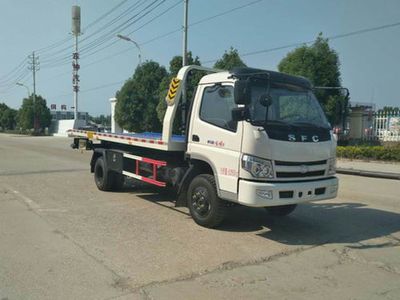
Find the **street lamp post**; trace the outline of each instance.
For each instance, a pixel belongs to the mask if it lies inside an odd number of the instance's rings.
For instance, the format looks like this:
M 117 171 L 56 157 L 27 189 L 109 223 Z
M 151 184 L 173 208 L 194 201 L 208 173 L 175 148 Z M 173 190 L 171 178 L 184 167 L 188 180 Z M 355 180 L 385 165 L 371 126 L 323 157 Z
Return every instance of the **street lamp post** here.
M 29 98 L 31 94 L 30 95 L 30 90 L 28 86 L 20 82 L 17 82 L 16 85 L 21 86 L 26 88 L 28 93 L 28 98 Z
M 141 49 L 138 43 L 130 38 L 130 37 L 119 34 L 118 33 L 117 37 L 123 40 L 128 41 L 134 44 L 138 50 L 139 52 L 138 56 L 139 60 L 139 65 L 141 65 L 141 61 L 142 55 Z

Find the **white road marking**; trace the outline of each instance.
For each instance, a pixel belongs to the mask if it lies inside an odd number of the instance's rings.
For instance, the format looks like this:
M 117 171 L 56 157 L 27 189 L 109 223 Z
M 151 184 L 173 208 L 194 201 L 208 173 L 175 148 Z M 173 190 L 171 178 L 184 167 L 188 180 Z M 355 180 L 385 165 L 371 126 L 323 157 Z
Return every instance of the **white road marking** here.
M 41 212 L 59 212 L 63 213 L 68 211 L 65 209 L 49 208 L 39 208 L 38 211 Z
M 39 204 L 32 199 L 18 191 L 7 185 L 6 184 L 5 189 L 9 191 L 15 195 L 19 198 L 31 209 L 38 213 L 54 212 L 58 212 L 63 213 L 68 211 L 66 209 L 52 208 L 41 208 Z
M 8 188 L 11 192 L 18 196 L 19 198 L 23 200 L 26 205 L 30 208 L 36 211 L 37 211 L 40 209 L 40 205 L 30 198 L 26 196 L 18 191 L 11 188 Z

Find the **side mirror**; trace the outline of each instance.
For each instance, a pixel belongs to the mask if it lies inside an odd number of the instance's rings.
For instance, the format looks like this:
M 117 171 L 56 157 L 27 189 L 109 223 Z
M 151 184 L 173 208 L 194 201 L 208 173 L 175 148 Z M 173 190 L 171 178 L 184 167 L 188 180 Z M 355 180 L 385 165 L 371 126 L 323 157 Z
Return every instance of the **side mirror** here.
M 245 105 L 250 104 L 251 98 L 251 96 L 249 84 L 247 80 L 239 80 L 235 82 L 234 91 L 234 100 L 236 104 L 243 104 Z
M 234 122 L 246 120 L 248 117 L 248 109 L 245 107 L 236 107 L 238 108 L 233 108 L 231 114 L 232 112 L 232 121 L 236 121 Z

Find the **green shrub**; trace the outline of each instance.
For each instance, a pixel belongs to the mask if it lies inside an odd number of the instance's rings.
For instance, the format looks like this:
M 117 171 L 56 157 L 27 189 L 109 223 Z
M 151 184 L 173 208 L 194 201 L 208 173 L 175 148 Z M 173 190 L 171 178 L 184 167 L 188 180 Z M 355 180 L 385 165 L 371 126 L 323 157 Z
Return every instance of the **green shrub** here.
M 377 146 L 337 146 L 337 157 L 341 158 L 358 159 L 380 160 L 393 161 L 400 161 L 400 145 L 391 147 Z

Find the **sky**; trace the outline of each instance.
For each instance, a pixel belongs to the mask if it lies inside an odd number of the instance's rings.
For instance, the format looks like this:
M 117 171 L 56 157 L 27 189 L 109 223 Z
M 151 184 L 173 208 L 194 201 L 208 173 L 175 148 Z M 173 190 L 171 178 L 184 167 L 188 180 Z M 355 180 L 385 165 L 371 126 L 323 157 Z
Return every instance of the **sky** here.
M 71 33 L 71 7 L 78 4 L 81 8 L 82 34 L 79 38 L 80 56 L 80 77 L 79 110 L 88 112 L 93 116 L 110 113 L 110 100 L 133 73 L 138 63 L 138 49 L 134 44 L 117 38 L 117 34 L 129 35 L 140 47 L 143 60 L 153 60 L 167 67 L 171 58 L 182 53 L 183 0 L 4 0 L 0 0 L 2 7 L 0 11 L 0 101 L 14 108 L 19 108 L 28 91 L 24 87 L 15 85 L 18 81 L 23 83 L 33 92 L 32 72 L 28 70 L 28 57 L 33 51 L 39 56 L 40 68 L 36 75 L 36 93 L 44 97 L 48 104 L 65 105 L 69 108 L 73 105 L 72 82 L 72 56 L 74 39 Z M 390 106 L 400 106 L 398 87 L 400 83 L 400 0 L 189 0 L 189 19 L 188 48 L 206 66 L 210 66 L 231 47 L 237 48 L 247 66 L 277 71 L 278 62 L 296 47 L 282 47 L 314 40 L 320 31 L 326 38 L 383 26 L 381 30 L 369 31 L 330 40 L 330 46 L 339 54 L 342 85 L 349 88 L 352 102 L 374 102 L 377 107 Z M 389 27 L 384 25 L 397 24 Z

